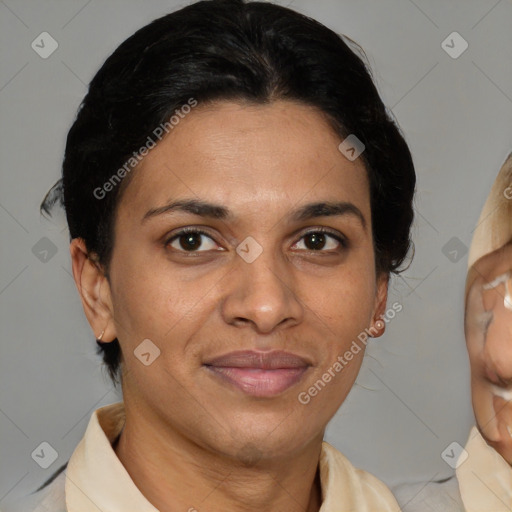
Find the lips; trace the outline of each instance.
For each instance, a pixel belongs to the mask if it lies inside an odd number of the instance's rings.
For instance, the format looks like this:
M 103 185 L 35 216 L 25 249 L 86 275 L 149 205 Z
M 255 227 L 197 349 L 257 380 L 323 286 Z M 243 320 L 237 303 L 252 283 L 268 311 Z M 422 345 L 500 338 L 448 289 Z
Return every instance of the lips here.
M 223 384 L 237 388 L 247 394 L 258 397 L 270 397 L 280 394 L 301 380 L 304 374 L 311 365 L 309 361 L 302 357 L 292 353 L 281 351 L 262 352 L 254 351 L 236 351 L 216 357 L 205 362 L 204 365 L 213 377 Z

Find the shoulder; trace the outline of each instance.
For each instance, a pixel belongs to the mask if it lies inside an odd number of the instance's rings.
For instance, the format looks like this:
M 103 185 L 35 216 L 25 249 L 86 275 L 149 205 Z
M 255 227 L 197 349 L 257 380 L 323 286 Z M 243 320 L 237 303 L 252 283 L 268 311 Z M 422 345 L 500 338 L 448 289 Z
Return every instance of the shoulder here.
M 39 490 L 29 495 L 19 499 L 6 508 L 2 508 L 2 512 L 66 512 L 65 493 L 65 487 L 66 475 L 63 470 L 52 480 L 45 486 Z
M 438 482 L 427 482 L 409 483 L 398 485 L 392 489 L 399 504 L 409 512 L 464 512 L 464 508 L 460 494 L 457 480 L 454 476 L 444 481 Z

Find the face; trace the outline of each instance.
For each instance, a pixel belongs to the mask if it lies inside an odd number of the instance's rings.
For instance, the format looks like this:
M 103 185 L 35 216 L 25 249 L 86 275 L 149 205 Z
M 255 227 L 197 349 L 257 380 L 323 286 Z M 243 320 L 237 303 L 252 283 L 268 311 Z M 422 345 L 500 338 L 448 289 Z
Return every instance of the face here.
M 316 109 L 292 102 L 277 102 L 260 107 L 220 101 L 209 106 L 198 106 L 142 160 L 121 198 L 115 222 L 115 238 L 108 283 L 101 281 L 101 304 L 108 313 L 87 315 L 97 333 L 108 325 L 103 341 L 118 337 L 123 355 L 123 392 L 127 410 L 177 436 L 186 437 L 197 446 L 228 457 L 276 457 L 292 453 L 322 435 L 326 425 L 350 391 L 364 356 L 362 343 L 339 372 L 332 367 L 385 310 L 387 276 L 376 276 L 368 180 L 362 160 L 349 161 L 338 150 L 340 139 Z
M 465 329 L 471 367 L 472 390 L 473 406 L 479 428 L 488 443 L 496 449 L 508 462 L 512 464 L 512 241 L 502 248 L 478 260 L 468 274 Z

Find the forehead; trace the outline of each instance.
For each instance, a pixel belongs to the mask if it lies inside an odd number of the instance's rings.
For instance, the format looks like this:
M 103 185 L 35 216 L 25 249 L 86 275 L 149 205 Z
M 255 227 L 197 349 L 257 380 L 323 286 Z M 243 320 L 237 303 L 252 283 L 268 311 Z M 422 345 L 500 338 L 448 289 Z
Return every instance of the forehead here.
M 147 154 L 137 168 L 123 196 L 120 206 L 128 215 L 148 206 L 156 207 L 178 197 L 194 197 L 231 205 L 229 209 L 262 215 L 262 205 L 276 212 L 298 204 L 315 200 L 350 200 L 369 215 L 369 188 L 366 170 L 360 157 L 351 162 L 337 150 L 341 139 L 330 125 L 323 114 L 313 107 L 289 101 L 278 101 L 267 105 L 221 102 L 196 107 L 192 112 L 180 120 L 179 124 Z

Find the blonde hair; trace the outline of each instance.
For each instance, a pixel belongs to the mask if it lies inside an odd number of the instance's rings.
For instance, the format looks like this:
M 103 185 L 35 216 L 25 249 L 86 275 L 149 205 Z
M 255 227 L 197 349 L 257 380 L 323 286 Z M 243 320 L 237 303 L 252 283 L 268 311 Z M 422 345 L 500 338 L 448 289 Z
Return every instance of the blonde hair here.
M 510 153 L 501 168 L 496 178 L 482 210 L 473 237 L 468 258 L 468 268 L 470 268 L 482 257 L 499 249 L 512 240 L 512 153 Z

